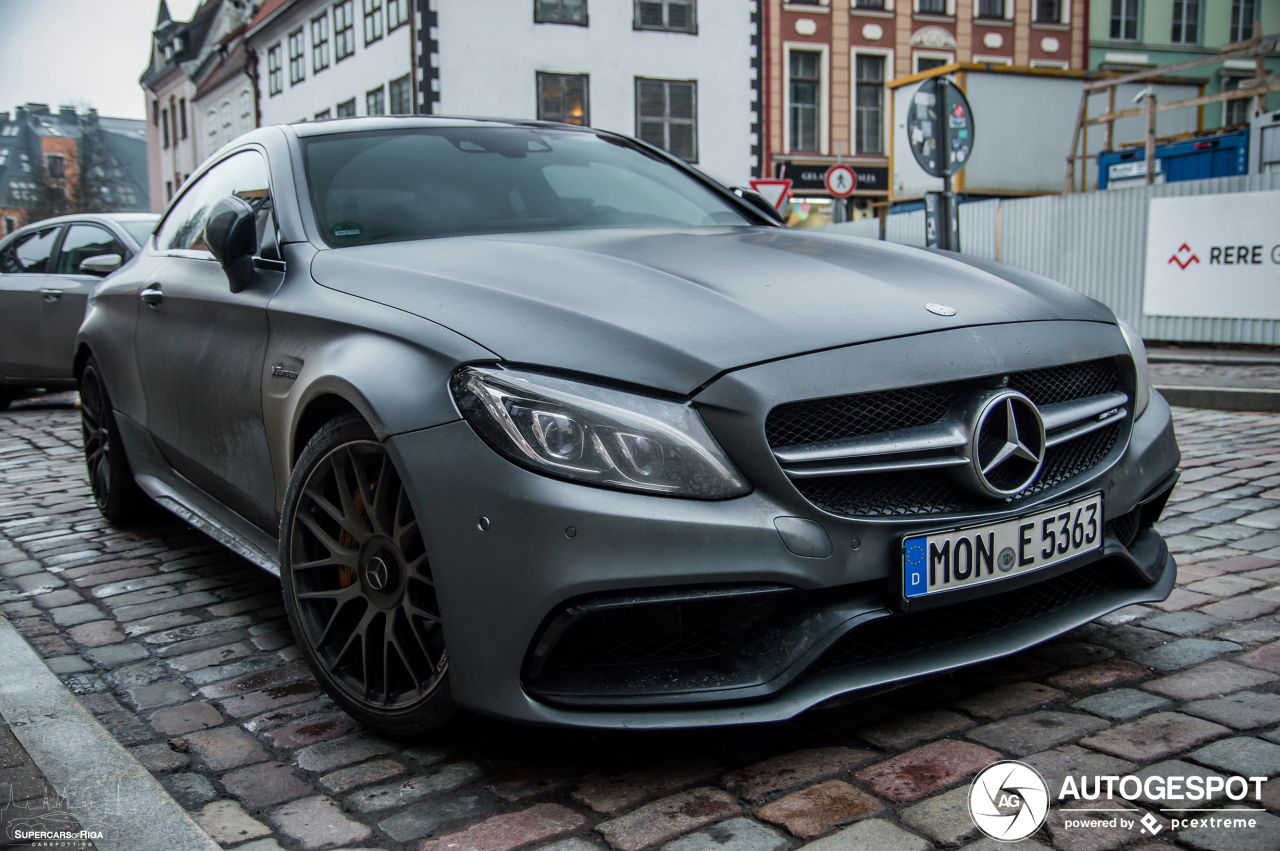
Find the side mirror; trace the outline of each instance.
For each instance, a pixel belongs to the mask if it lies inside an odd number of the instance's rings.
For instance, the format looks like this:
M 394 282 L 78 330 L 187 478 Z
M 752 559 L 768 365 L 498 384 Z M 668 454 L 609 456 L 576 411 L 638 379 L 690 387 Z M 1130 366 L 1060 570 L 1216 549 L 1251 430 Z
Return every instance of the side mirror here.
M 123 257 L 118 254 L 106 254 L 88 257 L 79 264 L 79 271 L 84 274 L 104 277 L 120 268 L 123 262 Z
M 752 206 L 762 212 L 773 221 L 784 224 L 785 220 L 777 208 L 772 205 L 761 194 L 750 188 L 738 187 L 732 187 L 731 191 Z
M 249 203 L 237 196 L 228 196 L 215 204 L 206 223 L 205 232 L 205 242 L 211 252 L 223 267 L 227 275 L 231 292 L 237 293 L 245 289 L 251 281 L 254 269 L 253 258 L 258 250 L 258 242 L 255 212 Z

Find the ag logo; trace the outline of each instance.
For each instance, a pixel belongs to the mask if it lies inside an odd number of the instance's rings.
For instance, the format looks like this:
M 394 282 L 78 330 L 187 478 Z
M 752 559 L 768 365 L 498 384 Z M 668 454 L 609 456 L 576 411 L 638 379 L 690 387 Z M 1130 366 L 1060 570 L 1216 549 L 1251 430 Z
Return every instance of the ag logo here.
M 1027 838 L 1037 831 L 1045 820 L 1049 807 L 1049 793 L 1043 777 L 1033 768 L 1023 763 L 1010 760 L 995 763 L 982 770 L 973 781 L 969 797 L 970 814 L 976 826 L 985 834 L 995 840 L 1013 842 Z
M 1199 265 L 1200 261 L 1188 244 L 1184 242 L 1170 258 L 1168 263 L 1178 265 L 1183 271 L 1193 262 Z

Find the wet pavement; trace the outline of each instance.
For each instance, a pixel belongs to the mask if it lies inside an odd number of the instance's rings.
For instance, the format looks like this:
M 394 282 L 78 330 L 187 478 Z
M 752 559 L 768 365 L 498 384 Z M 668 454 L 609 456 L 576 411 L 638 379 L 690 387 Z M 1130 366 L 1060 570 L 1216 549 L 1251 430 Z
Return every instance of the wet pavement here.
M 300 660 L 286 622 L 277 581 L 173 518 L 116 530 L 94 510 L 84 474 L 74 393 L 21 401 L 0 417 L 0 610 L 107 729 L 136 756 L 223 847 L 256 851 L 337 848 L 503 851 L 520 848 L 566 851 L 756 851 L 864 849 L 996 848 L 975 829 L 964 805 L 973 773 L 999 758 L 1021 759 L 1035 766 L 1055 790 L 1068 774 L 1277 775 L 1280 760 L 1280 415 L 1175 409 L 1184 474 L 1160 526 L 1180 562 L 1179 585 L 1167 603 L 1128 608 L 1030 651 L 836 709 L 809 712 L 789 722 L 745 728 L 630 734 L 539 730 L 468 716 L 423 742 L 396 742 L 368 733 L 325 698 Z M 1216 799 L 1203 807 L 1250 806 L 1254 829 L 1170 828 L 1169 802 L 1144 798 L 1125 805 L 1132 827 L 1076 828 L 1072 810 L 1054 807 L 1041 830 L 1018 848 L 1100 851 L 1129 846 L 1244 851 L 1280 849 L 1280 787 L 1264 783 L 1261 802 Z

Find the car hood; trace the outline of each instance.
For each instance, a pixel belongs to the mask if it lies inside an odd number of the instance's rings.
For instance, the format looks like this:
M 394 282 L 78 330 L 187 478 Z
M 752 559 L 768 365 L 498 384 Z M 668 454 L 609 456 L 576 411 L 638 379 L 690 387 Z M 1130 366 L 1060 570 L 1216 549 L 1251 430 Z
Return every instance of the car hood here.
M 694 229 L 604 229 L 442 238 L 318 251 L 311 274 L 322 285 L 416 314 L 463 334 L 509 361 L 592 374 L 687 395 L 719 374 L 740 367 L 817 350 L 965 326 L 1044 320 L 1115 321 L 1106 307 L 1045 278 L 997 264 L 871 240 L 774 228 L 702 228 Z M 954 316 L 937 315 L 924 307 L 931 302 L 954 308 Z

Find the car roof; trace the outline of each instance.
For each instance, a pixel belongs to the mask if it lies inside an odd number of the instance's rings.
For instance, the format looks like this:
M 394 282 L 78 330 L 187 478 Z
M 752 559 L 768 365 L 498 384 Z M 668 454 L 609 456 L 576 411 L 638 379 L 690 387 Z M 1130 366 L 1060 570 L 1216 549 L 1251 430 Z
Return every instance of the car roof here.
M 422 129 L 449 127 L 501 126 L 526 128 L 535 127 L 544 129 L 594 133 L 605 132 L 596 128 L 530 119 L 509 119 L 505 118 L 397 115 L 368 117 L 328 119 L 304 122 L 285 126 L 297 136 L 301 138 L 348 133 L 407 128 Z
M 71 214 L 43 219 L 24 226 L 21 230 L 26 230 L 32 228 L 43 228 L 69 222 L 121 223 L 131 221 L 156 221 L 161 217 L 157 214 L 151 213 L 87 213 L 85 214 Z

